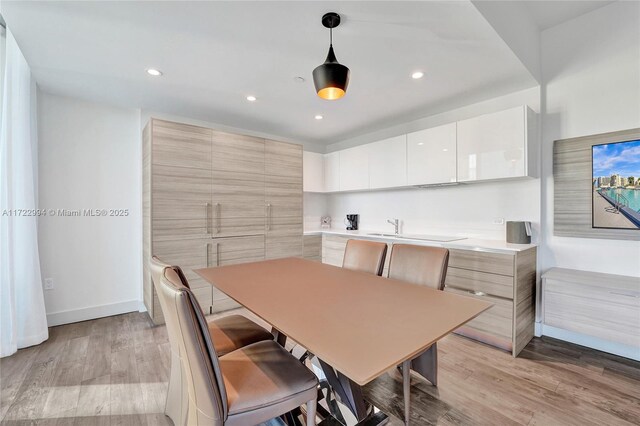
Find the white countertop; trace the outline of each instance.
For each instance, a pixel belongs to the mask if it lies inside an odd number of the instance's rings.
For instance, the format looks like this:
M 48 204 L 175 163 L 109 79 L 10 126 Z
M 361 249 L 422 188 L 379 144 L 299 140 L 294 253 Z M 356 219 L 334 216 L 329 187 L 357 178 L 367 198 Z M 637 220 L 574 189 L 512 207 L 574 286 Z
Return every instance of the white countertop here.
M 315 229 L 306 229 L 303 235 L 335 235 L 390 242 L 407 243 L 421 245 L 435 246 L 456 249 L 483 251 L 511 254 L 529 249 L 538 246 L 535 244 L 510 244 L 503 240 L 490 240 L 470 238 L 446 242 L 434 241 L 406 238 L 401 238 L 390 236 L 381 236 L 369 235 L 372 233 L 380 233 L 380 231 L 370 230 L 347 231 L 347 230 L 334 228 L 326 229 L 317 228 Z

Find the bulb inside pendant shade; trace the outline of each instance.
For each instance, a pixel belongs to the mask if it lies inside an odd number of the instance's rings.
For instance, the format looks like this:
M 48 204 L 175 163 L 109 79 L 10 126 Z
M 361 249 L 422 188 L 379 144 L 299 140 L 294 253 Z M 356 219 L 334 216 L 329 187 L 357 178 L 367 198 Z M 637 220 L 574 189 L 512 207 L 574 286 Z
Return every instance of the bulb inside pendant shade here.
M 338 14 L 334 13 L 328 13 L 323 16 L 322 22 L 324 26 L 330 29 L 331 33 L 330 38 L 330 48 L 326 59 L 324 63 L 314 69 L 313 74 L 313 78 L 316 91 L 319 97 L 328 100 L 336 100 L 341 98 L 345 95 L 349 81 L 350 69 L 338 62 L 335 55 L 332 44 L 332 29 L 338 26 L 340 22 L 340 18 Z

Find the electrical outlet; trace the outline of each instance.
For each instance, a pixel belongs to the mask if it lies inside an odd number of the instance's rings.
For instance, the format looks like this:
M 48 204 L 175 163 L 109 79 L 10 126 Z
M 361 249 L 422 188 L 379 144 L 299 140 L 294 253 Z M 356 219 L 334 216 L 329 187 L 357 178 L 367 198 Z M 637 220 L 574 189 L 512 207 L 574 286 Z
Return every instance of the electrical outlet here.
M 505 221 L 504 222 L 504 218 L 494 218 L 493 220 L 493 224 L 496 225 L 504 225 Z
M 54 289 L 54 282 L 53 278 L 45 278 L 44 281 L 44 289 L 46 290 L 50 290 Z

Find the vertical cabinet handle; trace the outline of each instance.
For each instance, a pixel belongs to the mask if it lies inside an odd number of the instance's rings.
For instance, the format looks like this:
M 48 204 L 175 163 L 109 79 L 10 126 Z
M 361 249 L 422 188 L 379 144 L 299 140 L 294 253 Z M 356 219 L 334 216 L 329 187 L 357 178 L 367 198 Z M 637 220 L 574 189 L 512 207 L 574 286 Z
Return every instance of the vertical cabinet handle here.
M 216 234 L 219 234 L 221 231 L 221 205 L 220 203 L 216 203 L 216 228 Z
M 271 215 L 272 207 L 271 203 L 266 205 L 267 209 L 267 213 L 266 226 L 267 230 L 271 230 Z
M 220 266 L 220 243 L 216 243 L 216 266 Z
M 209 267 L 209 243 L 205 243 L 205 249 L 206 263 L 206 267 Z
M 205 233 L 208 237 L 209 236 L 211 235 L 209 231 L 209 212 L 210 202 L 209 204 L 208 202 L 204 204 L 205 212 Z

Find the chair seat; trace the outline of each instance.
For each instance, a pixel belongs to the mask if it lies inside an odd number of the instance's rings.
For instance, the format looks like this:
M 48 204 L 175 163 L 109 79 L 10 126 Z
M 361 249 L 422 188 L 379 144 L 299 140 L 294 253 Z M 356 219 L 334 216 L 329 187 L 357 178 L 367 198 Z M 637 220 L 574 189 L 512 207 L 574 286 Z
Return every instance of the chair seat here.
M 220 365 L 226 390 L 230 418 L 236 416 L 249 418 L 251 413 L 272 407 L 280 403 L 290 402 L 296 399 L 300 401 L 298 405 L 303 404 L 316 394 L 317 378 L 311 371 L 274 341 L 262 341 L 237 350 L 219 358 Z
M 208 322 L 209 331 L 217 354 L 221 356 L 248 345 L 265 340 L 273 340 L 273 335 L 262 327 L 242 315 L 231 315 L 213 320 Z

